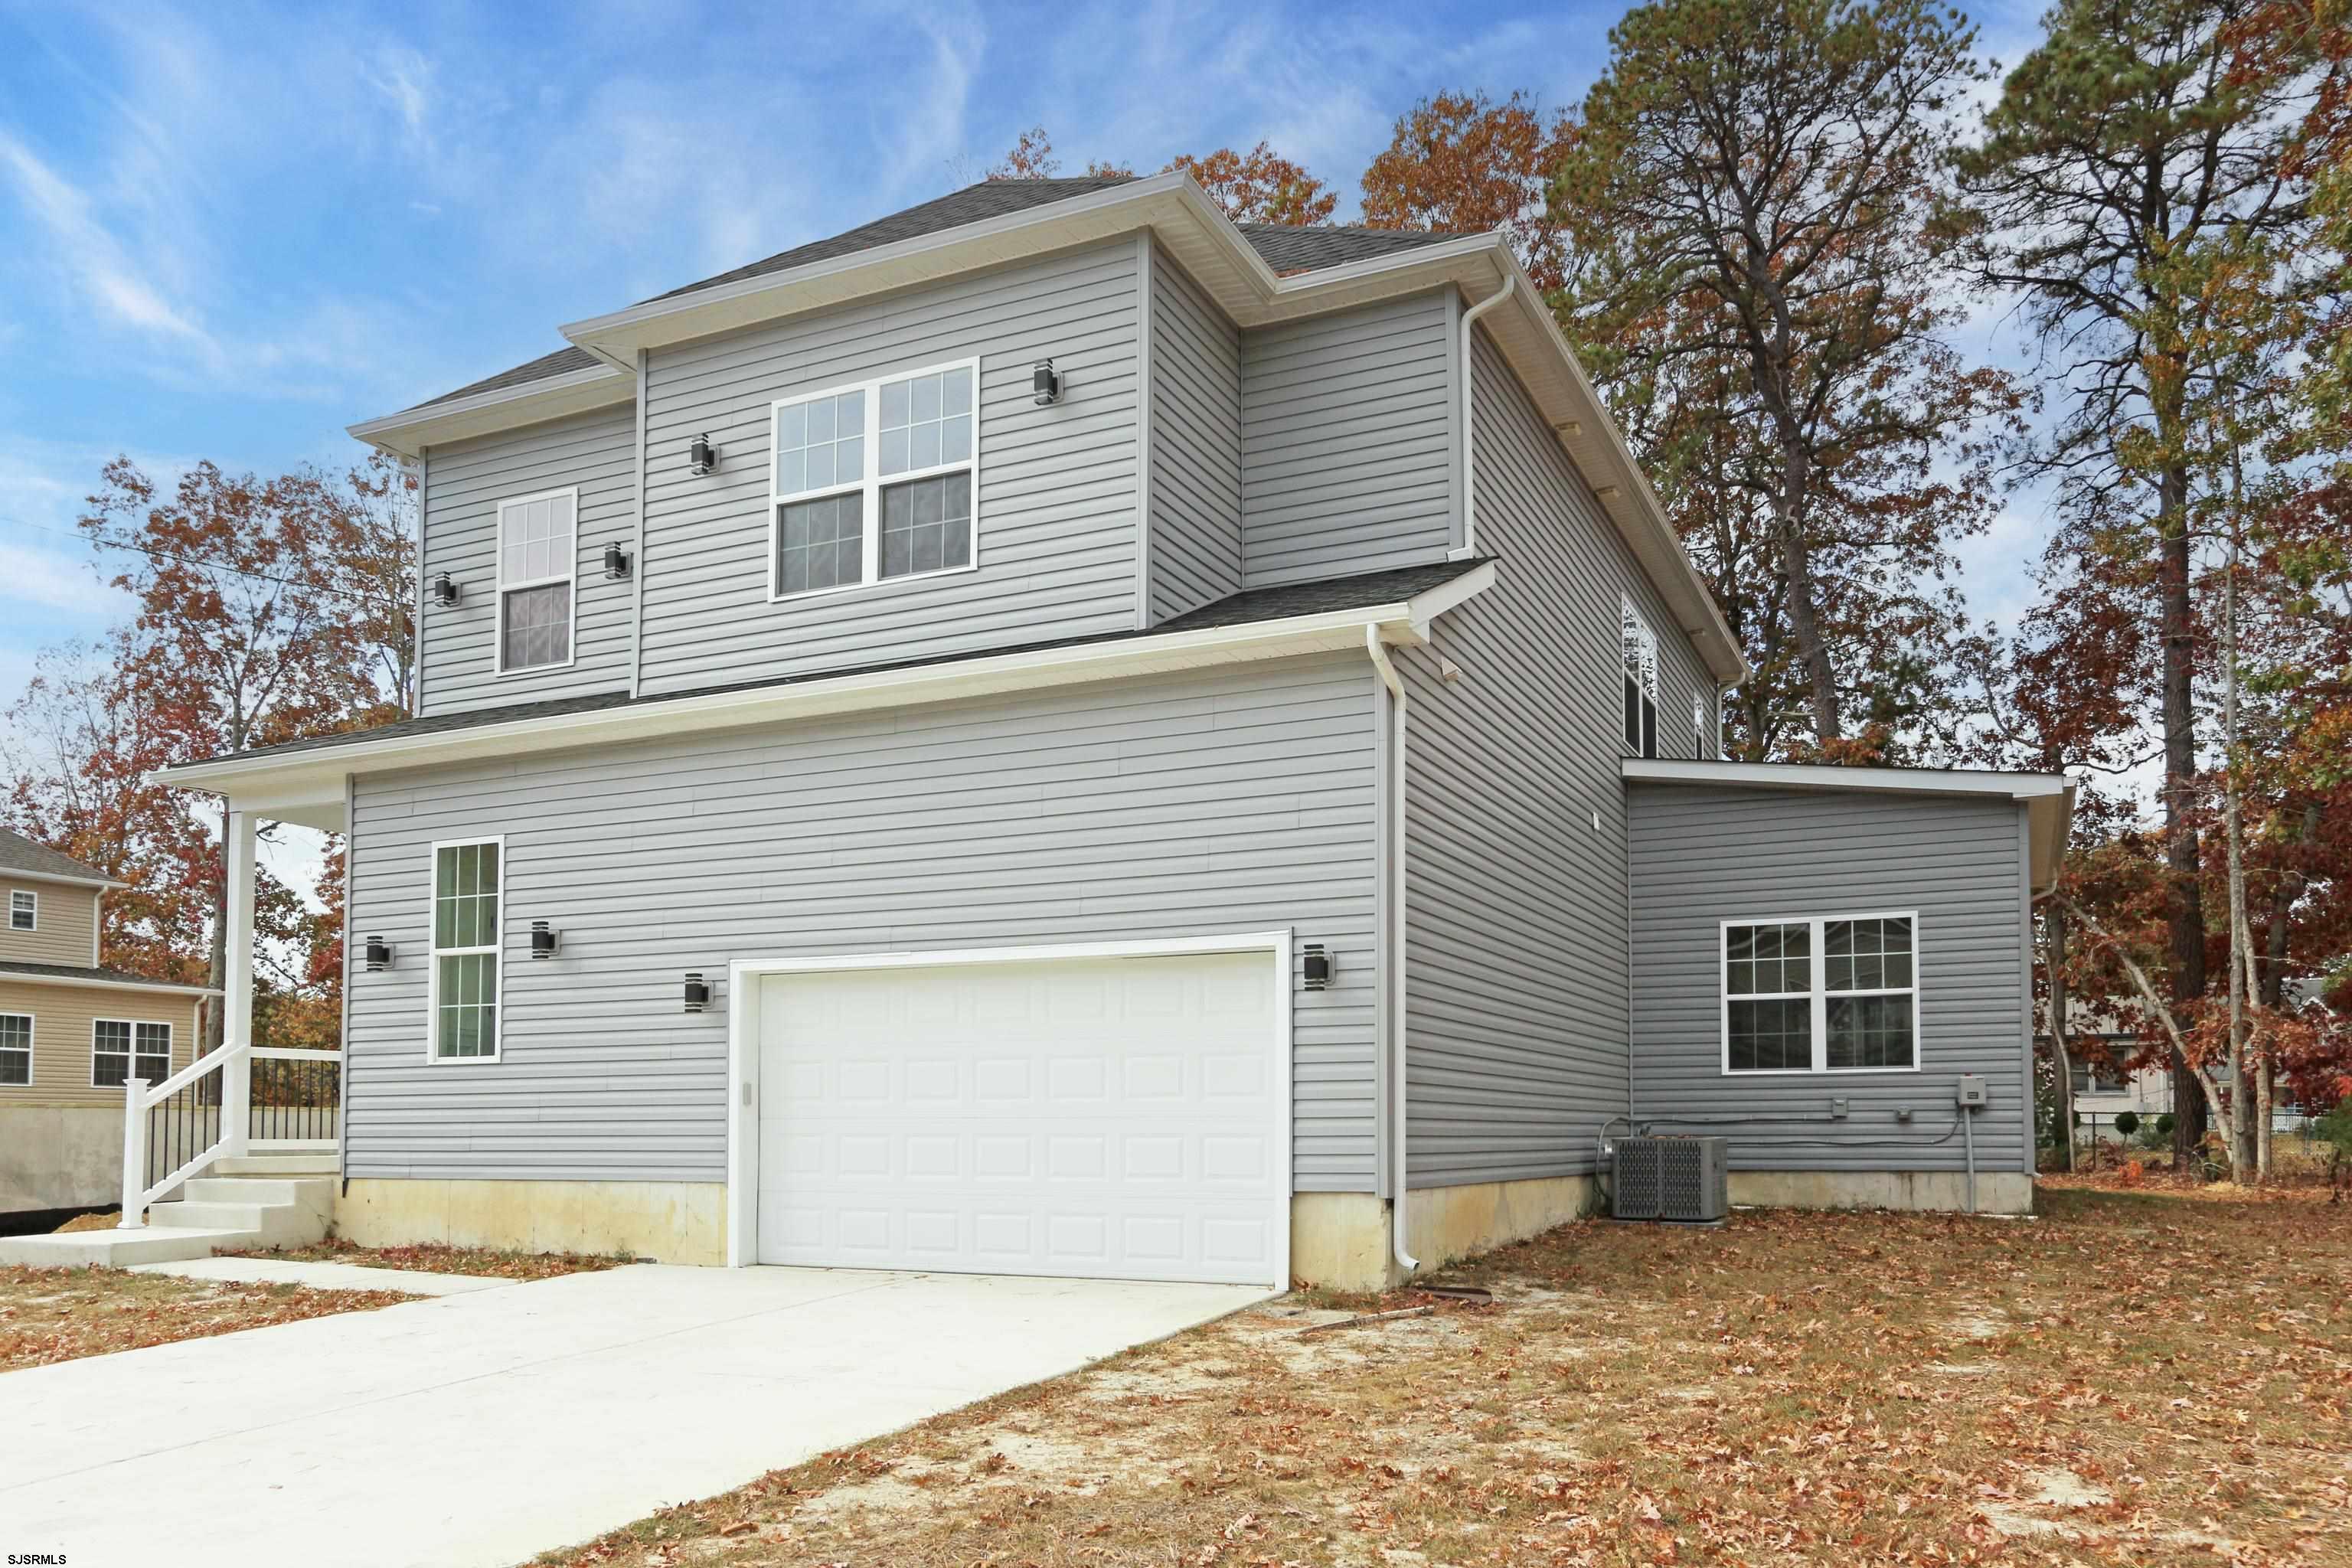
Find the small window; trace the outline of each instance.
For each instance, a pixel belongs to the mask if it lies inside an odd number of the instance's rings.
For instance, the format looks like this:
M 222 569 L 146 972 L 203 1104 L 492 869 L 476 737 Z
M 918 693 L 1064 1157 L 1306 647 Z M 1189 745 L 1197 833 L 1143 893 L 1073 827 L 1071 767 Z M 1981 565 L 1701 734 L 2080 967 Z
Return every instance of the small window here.
M 0 1014 L 0 1087 L 28 1087 L 31 1082 L 32 1052 L 34 1019 L 30 1015 Z
M 974 360 L 778 402 L 773 406 L 772 597 L 781 598 L 969 568 L 975 564 L 978 363 Z
M 1730 1072 L 1837 1072 L 1912 1070 L 1917 1067 L 1916 915 L 1901 914 L 1726 924 L 1723 929 L 1724 1071 Z
M 1692 720 L 1694 727 L 1694 760 L 1706 760 L 1710 754 L 1707 730 L 1705 697 L 1695 689 L 1692 695 Z
M 171 1076 L 172 1030 L 170 1024 L 100 1019 L 93 1021 L 93 1087 L 123 1087 L 133 1075 L 152 1085 Z
M 431 977 L 431 1056 L 437 1060 L 493 1058 L 498 1056 L 502 877 L 502 840 L 436 845 L 433 881 L 433 953 Z
M 16 889 L 10 891 L 8 919 L 9 930 L 21 931 L 32 931 L 37 930 L 37 894 L 32 890 Z
M 1658 644 L 1628 595 L 1621 598 L 1621 659 L 1624 695 L 1624 748 L 1630 754 L 1645 758 L 1657 757 Z
M 499 509 L 499 669 L 502 674 L 571 664 L 577 547 L 577 491 L 569 489 L 500 502 Z

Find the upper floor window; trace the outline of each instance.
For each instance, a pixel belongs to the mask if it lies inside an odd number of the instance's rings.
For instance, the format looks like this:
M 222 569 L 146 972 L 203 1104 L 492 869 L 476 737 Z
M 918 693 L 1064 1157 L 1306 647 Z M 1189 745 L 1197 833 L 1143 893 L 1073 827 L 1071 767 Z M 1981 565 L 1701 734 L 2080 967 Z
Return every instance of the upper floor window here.
M 1656 758 L 1659 689 L 1658 644 L 1628 595 L 1621 598 L 1621 658 L 1624 697 L 1624 748 L 1634 756 Z
M 1729 1073 L 1907 1070 L 1917 1068 L 1916 915 L 1906 913 L 1727 924 L 1723 928 L 1723 1068 Z
M 578 490 L 563 489 L 503 501 L 499 504 L 498 668 L 502 673 L 569 665 L 572 658 Z
M 32 890 L 12 889 L 9 895 L 8 925 L 11 931 L 30 931 L 37 930 L 37 894 Z
M 774 441 L 771 597 L 780 597 L 859 586 L 889 579 L 969 569 L 974 564 L 978 364 L 976 359 L 778 402 L 773 405 Z
M 430 979 L 431 1056 L 437 1060 L 488 1058 L 499 1056 L 499 1009 L 500 995 L 500 925 L 503 883 L 503 840 L 491 838 L 474 842 L 436 844 L 434 850 L 432 926 L 433 954 Z
M 132 1075 L 152 1085 L 171 1076 L 172 1028 L 169 1023 L 99 1019 L 93 1021 L 92 1087 L 122 1087 Z

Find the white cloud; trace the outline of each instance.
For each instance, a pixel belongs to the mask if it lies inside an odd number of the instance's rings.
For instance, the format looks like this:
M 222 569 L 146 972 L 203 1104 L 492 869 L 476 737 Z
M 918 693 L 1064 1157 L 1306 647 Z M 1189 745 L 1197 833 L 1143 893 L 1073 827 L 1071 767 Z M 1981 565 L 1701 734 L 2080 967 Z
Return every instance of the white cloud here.
M 122 592 L 108 585 L 88 555 L 0 538 L 0 608 L 13 605 L 42 608 L 93 617 L 112 616 L 129 610 L 130 601 Z
M 215 365 L 222 359 L 219 346 L 183 307 L 169 300 L 132 258 L 127 247 L 97 218 L 89 194 L 60 175 L 17 139 L 0 132 L 0 173 L 5 174 L 26 216 L 45 233 L 60 283 L 68 292 L 78 294 L 120 325 L 170 339 L 197 351 Z

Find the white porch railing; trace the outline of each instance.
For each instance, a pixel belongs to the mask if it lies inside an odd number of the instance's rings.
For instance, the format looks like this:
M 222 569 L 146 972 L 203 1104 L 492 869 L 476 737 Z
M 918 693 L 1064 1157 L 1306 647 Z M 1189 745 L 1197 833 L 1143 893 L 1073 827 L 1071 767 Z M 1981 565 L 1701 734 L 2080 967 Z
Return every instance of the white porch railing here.
M 331 1143 L 339 1137 L 342 1052 L 296 1050 L 230 1043 L 209 1052 L 152 1088 L 136 1077 L 126 1083 L 121 1228 L 139 1228 L 149 1205 L 223 1158 L 259 1150 Z

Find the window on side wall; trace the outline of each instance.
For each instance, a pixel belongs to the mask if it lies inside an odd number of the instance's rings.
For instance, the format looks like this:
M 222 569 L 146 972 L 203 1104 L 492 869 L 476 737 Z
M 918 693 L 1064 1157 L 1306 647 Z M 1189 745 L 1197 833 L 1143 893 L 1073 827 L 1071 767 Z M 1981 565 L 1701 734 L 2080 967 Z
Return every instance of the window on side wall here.
M 0 1014 L 0 1087 L 28 1087 L 31 1082 L 32 1054 L 35 1020 L 31 1015 Z
M 565 489 L 499 503 L 498 669 L 501 674 L 562 667 L 572 663 L 577 543 L 577 490 Z
M 1656 640 L 1628 595 L 1621 598 L 1621 662 L 1624 693 L 1623 742 L 1626 752 L 1638 757 L 1657 757 L 1657 714 L 1659 697 L 1658 649 Z
M 9 895 L 8 923 L 10 931 L 31 931 L 37 930 L 37 894 L 32 890 L 12 889 Z
M 93 1020 L 92 1085 L 100 1088 L 123 1087 L 133 1075 L 152 1085 L 171 1076 L 172 1026 L 167 1023 L 107 1019 Z
M 432 907 L 433 955 L 429 984 L 430 1055 L 434 1060 L 491 1059 L 499 1055 L 500 932 L 503 883 L 503 840 L 490 838 L 476 841 L 444 843 L 434 846 Z
M 977 360 L 905 373 L 778 402 L 773 406 L 772 599 L 836 591 L 892 580 L 967 570 L 976 564 Z
M 1912 1070 L 1917 1067 L 1916 914 L 1902 913 L 1733 922 L 1722 926 L 1723 1069 L 1727 1073 L 1848 1072 Z

